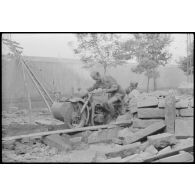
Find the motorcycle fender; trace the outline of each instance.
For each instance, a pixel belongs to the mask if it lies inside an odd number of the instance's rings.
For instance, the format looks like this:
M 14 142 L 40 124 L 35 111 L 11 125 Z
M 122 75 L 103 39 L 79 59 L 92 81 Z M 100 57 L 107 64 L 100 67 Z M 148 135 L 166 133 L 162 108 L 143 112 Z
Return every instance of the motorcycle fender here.
M 66 101 L 70 102 L 75 103 L 77 102 L 80 102 L 85 103 L 83 99 L 81 98 L 71 98 Z

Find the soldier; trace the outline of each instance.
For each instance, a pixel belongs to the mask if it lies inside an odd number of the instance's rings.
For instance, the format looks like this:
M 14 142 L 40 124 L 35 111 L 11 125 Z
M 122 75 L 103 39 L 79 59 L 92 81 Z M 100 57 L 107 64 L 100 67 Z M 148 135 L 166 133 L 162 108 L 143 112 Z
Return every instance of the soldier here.
M 123 98 L 125 94 L 124 90 L 121 87 L 113 77 L 109 76 L 101 76 L 99 72 L 95 71 L 91 73 L 92 80 L 93 78 L 96 82 L 93 86 L 88 89 L 89 93 L 90 92 L 94 90 L 100 88 L 104 90 L 101 90 L 109 94 L 109 99 L 107 103 L 109 111 L 112 117 L 116 113 L 114 112 L 114 108 L 113 104 L 118 101 L 122 101 Z

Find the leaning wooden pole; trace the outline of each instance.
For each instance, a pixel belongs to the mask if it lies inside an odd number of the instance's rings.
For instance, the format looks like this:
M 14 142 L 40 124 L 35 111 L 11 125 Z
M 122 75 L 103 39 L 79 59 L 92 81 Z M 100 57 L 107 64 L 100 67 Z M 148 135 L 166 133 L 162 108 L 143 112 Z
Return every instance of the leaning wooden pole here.
M 10 137 L 6 137 L 2 138 L 2 140 L 3 142 L 8 141 L 20 139 L 25 138 L 36 137 L 40 137 L 48 135 L 57 134 L 66 133 L 70 133 L 84 131 L 92 131 L 101 129 L 105 129 L 114 127 L 122 125 L 122 126 L 126 125 L 130 125 L 132 122 L 133 121 L 128 121 L 126 122 L 121 122 L 105 125 L 101 125 L 93 126 L 83 127 L 70 129 L 66 129 L 53 131 L 42 132 L 30 134 L 14 136 Z
M 49 104 L 44 96 L 44 95 L 40 89 L 38 85 L 34 79 L 34 77 L 32 77 L 32 76 L 27 68 L 26 69 L 28 74 L 35 86 L 35 88 L 36 88 L 43 99 L 46 105 L 50 112 L 51 112 L 51 108 Z
M 23 77 L 26 90 L 27 94 L 28 103 L 29 107 L 29 122 L 32 123 L 32 108 L 30 94 L 27 82 L 25 73 L 24 68 L 23 62 L 22 64 L 20 60 L 20 63 L 22 67 Z

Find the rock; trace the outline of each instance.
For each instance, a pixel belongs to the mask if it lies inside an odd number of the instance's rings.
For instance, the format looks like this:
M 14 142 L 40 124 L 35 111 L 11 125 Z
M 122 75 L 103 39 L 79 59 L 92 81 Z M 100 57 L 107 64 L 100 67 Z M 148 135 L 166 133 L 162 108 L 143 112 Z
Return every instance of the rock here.
M 15 140 L 10 141 L 2 142 L 2 147 L 3 149 L 14 150 L 15 144 Z
M 165 126 L 164 122 L 159 122 L 155 123 L 149 126 L 141 131 L 138 132 L 133 135 L 135 136 L 127 137 L 126 136 L 125 143 L 126 144 L 128 144 L 133 143 L 137 141 L 141 140 L 146 137 L 154 133 L 161 131 Z
M 146 118 L 151 119 L 164 118 L 165 116 L 165 114 L 164 109 L 154 108 L 139 108 L 138 111 L 138 118 L 142 118 L 145 119 L 143 118 L 148 119 Z
M 132 136 L 133 134 L 131 130 L 131 128 L 125 128 L 121 130 L 118 132 L 118 137 L 123 139 L 128 136 Z
M 193 126 L 194 119 L 192 118 L 176 118 L 175 123 L 175 134 L 176 138 L 182 138 L 193 137 L 194 135 L 194 124 Z
M 171 151 L 172 150 L 170 146 L 168 146 L 164 148 L 158 152 L 159 156 L 161 154 L 164 154 Z
M 140 144 L 140 142 L 136 142 L 136 143 L 123 146 L 119 147 L 120 148 L 115 148 L 106 153 L 105 154 L 107 158 L 112 158 L 120 156 L 123 158 L 130 155 L 137 153 L 141 152 L 140 151 L 141 142 Z
M 54 147 L 58 149 L 60 151 L 68 151 L 72 149 L 71 144 L 69 139 L 58 135 L 59 134 L 52 134 L 54 135 L 45 136 L 47 137 L 43 138 L 43 142 L 47 145 L 51 146 L 49 147 Z
M 177 141 L 174 135 L 169 133 L 163 133 L 159 134 L 150 136 L 147 137 L 148 140 L 151 145 L 154 145 L 155 148 L 165 148 L 166 146 L 173 145 L 177 143 Z
M 146 120 L 142 119 L 134 119 L 133 122 L 133 126 L 132 124 L 133 128 L 145 128 L 152 124 L 156 122 L 161 122 L 164 120 L 160 119 L 150 119 Z
M 159 162 L 161 163 L 164 162 L 162 163 L 167 162 L 193 162 L 194 160 L 193 154 L 192 156 L 190 153 L 186 152 L 183 151 L 182 153 L 168 157 L 164 158 L 154 161 L 155 162 Z
M 192 117 L 194 112 L 194 108 L 188 108 L 186 109 L 180 109 L 180 116 L 185 117 Z
M 152 145 L 151 145 L 147 147 L 144 152 L 149 153 L 153 155 L 157 154 L 158 152 L 158 150 Z
M 145 98 L 138 99 L 137 106 L 138 108 L 149 107 L 154 107 L 158 106 L 158 99 L 157 98 L 152 96 L 149 96 Z

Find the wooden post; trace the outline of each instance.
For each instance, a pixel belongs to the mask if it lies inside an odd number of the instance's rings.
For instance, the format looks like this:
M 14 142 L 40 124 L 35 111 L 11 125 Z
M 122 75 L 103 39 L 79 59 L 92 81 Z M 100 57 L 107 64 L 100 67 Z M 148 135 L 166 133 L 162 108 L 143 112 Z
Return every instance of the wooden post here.
M 24 65 L 25 64 L 21 63 L 22 67 L 23 75 L 24 82 L 27 93 L 27 96 L 29 108 L 29 122 L 32 123 L 32 109 L 30 96 L 30 92 L 29 91 L 27 82 L 24 69 Z
M 169 93 L 165 100 L 165 120 L 166 130 L 164 131 L 175 134 L 175 122 L 176 114 L 175 101 L 175 97 L 173 91 L 169 91 Z

